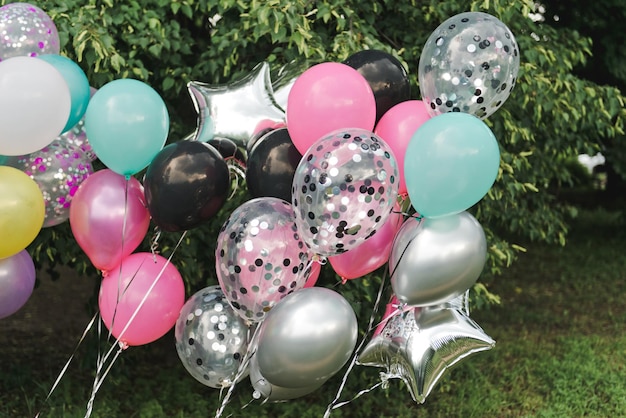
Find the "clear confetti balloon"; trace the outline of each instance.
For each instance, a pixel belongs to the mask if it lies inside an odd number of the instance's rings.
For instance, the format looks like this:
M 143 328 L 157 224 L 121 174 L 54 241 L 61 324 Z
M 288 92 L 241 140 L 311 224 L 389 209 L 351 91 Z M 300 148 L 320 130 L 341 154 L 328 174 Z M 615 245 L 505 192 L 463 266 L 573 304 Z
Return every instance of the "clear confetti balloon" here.
M 71 201 L 79 186 L 93 171 L 91 160 L 81 149 L 63 141 L 58 138 L 37 152 L 21 156 L 8 157 L 3 164 L 21 170 L 36 182 L 43 194 L 45 206 L 45 218 L 43 227 L 49 227 L 57 225 L 69 219 L 69 212 Z
M 17 56 L 36 56 L 46 54 L 60 54 L 60 41 L 56 26 L 48 14 L 38 7 L 28 3 L 18 2 L 8 4 L 0 7 L 0 61 Z
M 83 151 L 90 161 L 93 161 L 97 159 L 97 157 L 90 144 L 88 140 L 84 125 L 84 117 L 72 128 L 65 132 L 60 135 L 59 138 L 62 141 L 79 148 Z
M 216 254 L 216 271 L 219 283 L 226 296 L 239 315 L 251 323 L 263 320 L 272 307 L 289 294 L 304 287 L 312 271 L 314 254 L 308 249 L 300 237 L 295 222 L 293 210 L 290 204 L 278 198 L 270 197 L 261 197 L 247 201 L 234 210 L 222 227 L 217 239 Z
M 237 373 L 247 351 L 249 342 L 248 329 L 243 319 L 236 315 L 224 296 L 219 286 L 209 286 L 197 292 L 187 300 L 182 309 L 175 326 L 175 342 L 178 355 L 186 370 L 197 380 L 206 386 L 214 388 L 225 388 L 234 384 Z M 242 373 L 240 379 L 248 374 Z
M 516 82 L 520 62 L 519 49 L 514 36 L 508 27 L 501 21 L 490 14 L 479 12 L 466 12 L 453 16 L 445 21 L 431 33 L 422 51 L 418 68 L 418 78 L 422 99 L 428 106 L 431 116 L 449 112 L 462 112 L 472 114 L 483 120 L 495 112 L 508 98 Z
M 295 172 L 292 191 L 292 199 L 298 228 L 304 240 L 314 253 L 325 256 L 337 255 L 356 247 L 375 234 L 378 228 L 382 226 L 391 212 L 398 195 L 398 167 L 391 148 L 379 137 L 368 130 L 354 128 L 334 132 L 319 140 L 311 146 L 303 157 Z

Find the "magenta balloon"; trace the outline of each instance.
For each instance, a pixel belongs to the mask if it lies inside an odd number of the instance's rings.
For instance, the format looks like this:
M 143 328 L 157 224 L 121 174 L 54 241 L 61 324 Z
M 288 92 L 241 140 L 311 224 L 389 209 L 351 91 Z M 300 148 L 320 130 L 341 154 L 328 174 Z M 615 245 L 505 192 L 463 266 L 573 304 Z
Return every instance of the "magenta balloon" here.
M 427 105 L 422 100 L 410 100 L 395 105 L 384 114 L 376 126 L 374 132 L 382 138 L 389 146 L 393 152 L 399 167 L 404 167 L 404 159 L 407 147 L 413 135 L 418 128 L 431 117 L 428 111 Z M 401 170 L 399 178 L 399 195 L 407 195 L 407 190 L 403 170 Z
M 78 244 L 87 255 L 94 266 L 100 270 L 107 271 L 119 265 L 123 258 L 129 255 L 139 246 L 146 234 L 149 226 L 150 216 L 145 204 L 143 187 L 139 181 L 133 177 L 126 178 L 109 169 L 105 169 L 96 172 L 85 179 L 74 196 L 70 208 L 70 223 L 72 232 Z
M 343 280 L 359 278 L 374 271 L 385 264 L 388 260 L 392 249 L 394 237 L 402 225 L 404 217 L 397 203 L 393 210 L 383 225 L 376 232 L 372 237 L 366 240 L 357 247 L 344 253 L 329 257 L 328 260 L 335 271 Z
M 32 294 L 34 288 L 36 275 L 35 267 L 32 259 L 30 255 L 26 250 L 22 250 L 14 255 L 0 260 L 0 319 L 7 317 L 15 313 L 24 306 Z
M 355 69 L 345 64 L 333 62 L 327 62 L 312 66 L 298 77 L 290 91 L 288 97 L 286 116 L 288 130 L 293 143 L 301 154 L 305 154 L 308 148 L 314 143 L 336 129 L 359 128 L 372 131 L 376 120 L 376 104 L 374 94 L 367 80 Z
M 102 281 L 99 296 L 99 307 L 102 320 L 115 338 L 129 346 L 143 345 L 157 340 L 167 333 L 175 325 L 185 301 L 185 291 L 184 282 L 176 267 L 163 257 L 152 253 L 137 253 L 127 256 L 121 263 L 120 268 L 105 275 Z

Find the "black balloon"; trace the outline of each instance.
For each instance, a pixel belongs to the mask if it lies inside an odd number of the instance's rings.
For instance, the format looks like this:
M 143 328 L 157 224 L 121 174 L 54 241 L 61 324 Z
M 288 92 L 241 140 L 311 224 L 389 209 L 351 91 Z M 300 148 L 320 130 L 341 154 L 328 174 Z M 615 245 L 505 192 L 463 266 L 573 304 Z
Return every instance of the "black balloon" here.
M 406 70 L 400 61 L 393 56 L 383 51 L 377 50 L 363 50 L 351 55 L 343 63 L 357 70 L 368 82 L 374 93 L 376 104 L 376 121 L 377 123 L 387 110 L 399 103 L 406 101 L 410 99 L 410 84 Z
M 206 142 L 215 148 L 220 154 L 227 163 L 233 161 L 245 168 L 246 158 L 244 152 L 239 148 L 235 142 L 227 138 L 219 137 L 214 137 L 210 140 Z
M 144 190 L 148 209 L 155 224 L 164 231 L 173 232 L 195 228 L 215 215 L 226 201 L 230 187 L 229 171 L 226 163 L 217 150 L 211 145 L 196 141 L 178 141 L 163 148 L 151 162 L 144 177 Z
M 288 132 L 287 128 L 278 128 L 267 133 L 257 141 L 249 152 L 246 170 L 246 179 L 248 190 L 253 197 L 276 197 L 291 203 L 291 191 L 294 174 L 302 156 L 292 142 Z

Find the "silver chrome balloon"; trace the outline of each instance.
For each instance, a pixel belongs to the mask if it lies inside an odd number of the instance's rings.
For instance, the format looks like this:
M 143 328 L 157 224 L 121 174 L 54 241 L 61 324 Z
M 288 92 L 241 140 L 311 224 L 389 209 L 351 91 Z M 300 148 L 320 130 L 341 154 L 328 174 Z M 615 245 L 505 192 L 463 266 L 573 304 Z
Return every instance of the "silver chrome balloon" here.
M 461 295 L 474 284 L 482 272 L 486 259 L 487 251 L 485 234 L 479 222 L 468 212 L 460 213 L 439 218 L 409 219 L 405 222 L 396 236 L 389 260 L 391 282 L 393 290 L 399 301 L 411 306 L 428 306 L 440 304 Z
M 279 302 L 268 314 L 260 326 L 256 353 L 260 374 L 273 385 L 289 388 L 306 388 L 323 383 L 340 370 L 350 358 L 356 345 L 358 326 L 356 316 L 350 304 L 338 293 L 330 289 L 319 287 L 312 287 L 299 290 L 289 295 Z
M 198 119 L 195 140 L 206 142 L 214 136 L 227 138 L 233 141 L 238 145 L 245 147 L 254 133 L 261 130 L 267 124 L 284 123 L 285 117 L 284 113 L 275 102 L 270 77 L 270 68 L 268 62 L 262 62 L 253 68 L 251 72 L 243 77 L 228 84 L 220 85 L 213 85 L 197 81 L 192 81 L 188 83 L 187 87 L 195 108 L 198 114 Z
M 359 365 L 381 367 L 386 369 L 386 378 L 400 378 L 406 383 L 414 402 L 423 403 L 432 390 L 447 370 L 472 354 L 491 349 L 496 342 L 484 332 L 480 326 L 460 310 L 443 306 L 421 308 L 409 308 L 401 313 L 391 317 L 384 326 L 383 330 L 370 341 L 356 361 Z
M 232 309 L 219 286 L 209 286 L 197 292 L 188 299 L 182 308 L 175 326 L 175 339 L 176 349 L 180 359 L 186 370 L 197 380 L 206 386 L 214 388 L 226 388 L 233 384 L 248 348 L 249 341 L 248 328 L 243 320 Z M 245 377 L 247 373 L 243 373 L 240 378 Z

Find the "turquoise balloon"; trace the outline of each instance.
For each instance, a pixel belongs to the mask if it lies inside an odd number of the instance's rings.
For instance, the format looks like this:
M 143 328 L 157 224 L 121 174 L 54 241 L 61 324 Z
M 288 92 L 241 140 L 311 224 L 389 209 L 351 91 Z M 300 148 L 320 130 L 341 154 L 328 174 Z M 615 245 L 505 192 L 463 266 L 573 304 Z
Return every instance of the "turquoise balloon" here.
M 74 61 L 64 56 L 53 54 L 48 54 L 44 55 L 39 55 L 38 58 L 47 62 L 52 65 L 60 72 L 69 88 L 71 100 L 71 106 L 69 118 L 62 132 L 65 132 L 74 127 L 82 118 L 86 111 L 90 97 L 90 87 L 88 79 L 81 67 Z
M 413 135 L 407 147 L 404 161 L 404 173 L 408 195 L 415 210 L 424 217 L 434 218 L 459 213 L 468 209 L 482 199 L 492 186 L 498 174 L 500 158 L 498 143 L 490 128 L 480 119 L 470 114 L 458 112 L 441 114 L 430 119 L 420 126 Z
M 137 173 L 146 167 L 165 145 L 169 130 L 169 115 L 163 99 L 151 86 L 138 80 L 130 79 L 119 79 L 107 83 L 94 94 L 89 103 L 85 116 L 84 127 L 92 149 L 101 162 L 114 172 L 127 176 Z

